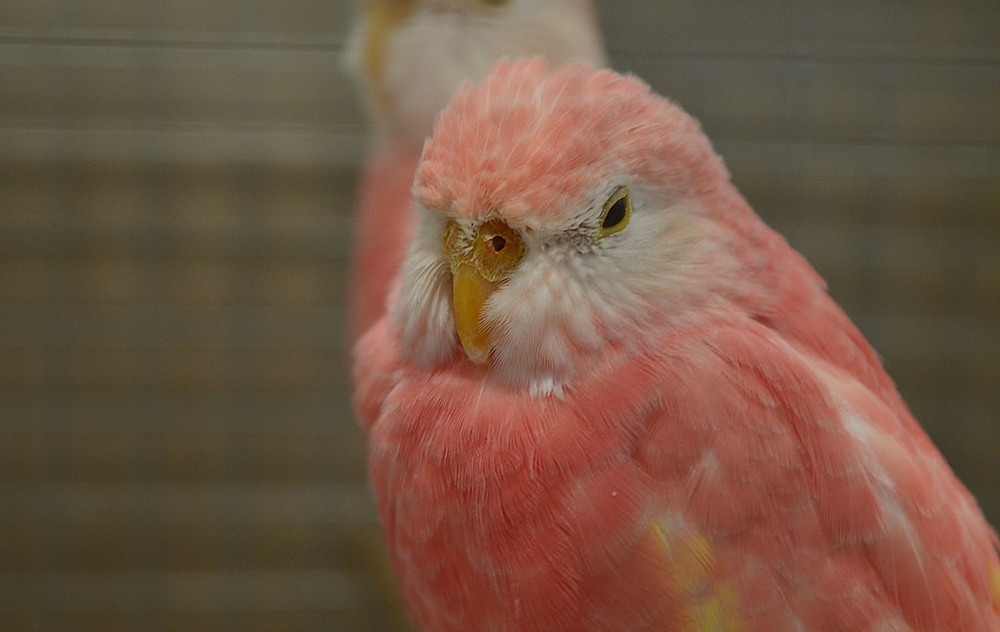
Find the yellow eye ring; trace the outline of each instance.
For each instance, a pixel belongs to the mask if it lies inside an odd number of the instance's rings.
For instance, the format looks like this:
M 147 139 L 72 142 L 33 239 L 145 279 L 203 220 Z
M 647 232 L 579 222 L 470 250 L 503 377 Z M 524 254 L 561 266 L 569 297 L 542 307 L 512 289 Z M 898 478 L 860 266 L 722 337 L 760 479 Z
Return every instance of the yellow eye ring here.
M 599 237 L 603 238 L 621 231 L 628 225 L 631 215 L 631 206 L 628 188 L 621 185 L 604 205 L 599 230 Z

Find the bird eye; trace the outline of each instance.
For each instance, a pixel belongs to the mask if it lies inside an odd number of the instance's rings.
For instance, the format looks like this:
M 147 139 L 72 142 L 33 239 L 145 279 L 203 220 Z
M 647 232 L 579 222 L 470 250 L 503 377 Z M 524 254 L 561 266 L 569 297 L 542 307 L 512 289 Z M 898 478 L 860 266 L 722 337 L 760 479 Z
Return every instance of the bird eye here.
M 629 221 L 631 213 L 631 207 L 629 197 L 628 188 L 623 186 L 618 188 L 606 203 L 605 202 L 599 233 L 599 237 L 605 237 L 623 230 L 627 225 Z

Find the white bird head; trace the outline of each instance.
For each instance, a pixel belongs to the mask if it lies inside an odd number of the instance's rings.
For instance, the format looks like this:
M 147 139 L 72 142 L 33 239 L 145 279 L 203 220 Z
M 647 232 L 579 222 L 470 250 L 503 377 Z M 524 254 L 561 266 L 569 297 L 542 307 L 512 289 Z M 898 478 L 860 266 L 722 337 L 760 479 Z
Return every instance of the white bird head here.
M 544 55 L 555 65 L 578 60 L 602 67 L 606 61 L 594 14 L 588 0 L 361 0 L 360 13 L 348 45 L 347 62 L 364 87 L 381 133 L 391 135 L 418 150 L 431 131 L 435 117 L 447 104 L 460 83 L 466 79 L 480 81 L 499 58 Z

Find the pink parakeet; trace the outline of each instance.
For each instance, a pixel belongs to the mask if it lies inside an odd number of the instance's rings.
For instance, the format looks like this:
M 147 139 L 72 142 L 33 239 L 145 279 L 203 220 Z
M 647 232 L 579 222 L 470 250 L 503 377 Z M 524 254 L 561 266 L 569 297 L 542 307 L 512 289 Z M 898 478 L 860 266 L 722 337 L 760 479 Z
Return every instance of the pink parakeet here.
M 636 79 L 575 64 L 550 73 L 541 59 L 500 63 L 479 86 L 464 85 L 440 119 L 423 152 L 413 187 L 420 220 L 402 272 L 399 299 L 356 346 L 356 402 L 370 442 L 370 477 L 387 545 L 410 613 L 423 632 L 738 631 L 771 632 L 979 632 L 1000 630 L 997 540 L 977 506 L 909 412 L 869 344 L 827 293 L 818 274 L 749 208 L 694 119 Z
M 589 0 L 361 0 L 358 18 L 348 48 L 347 62 L 362 85 L 376 125 L 374 148 L 364 166 L 360 184 L 349 295 L 348 332 L 352 342 L 384 313 L 390 283 L 402 264 L 415 220 L 410 189 L 424 139 L 431 133 L 435 116 L 444 108 L 463 79 L 481 80 L 500 57 L 544 54 L 554 63 L 576 60 L 602 66 L 605 62 L 603 46 Z

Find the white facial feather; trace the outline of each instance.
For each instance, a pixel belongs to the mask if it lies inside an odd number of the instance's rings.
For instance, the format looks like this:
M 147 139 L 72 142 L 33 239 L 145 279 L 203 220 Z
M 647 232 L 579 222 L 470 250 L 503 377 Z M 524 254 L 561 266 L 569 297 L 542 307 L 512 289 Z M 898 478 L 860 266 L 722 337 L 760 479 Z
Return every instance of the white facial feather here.
M 443 254 L 442 240 L 446 219 L 421 210 L 420 219 L 402 273 L 401 291 L 396 305 L 390 307 L 401 326 L 401 332 L 406 354 L 420 365 L 431 366 L 451 354 L 458 343 L 452 304 L 452 280 L 449 265 Z
M 485 304 L 485 317 L 494 324 L 490 373 L 504 382 L 543 394 L 558 393 L 580 372 L 594 369 L 591 362 L 605 355 L 608 345 L 642 349 L 666 326 L 683 321 L 689 310 L 725 293 L 735 262 L 718 241 L 720 233 L 695 203 L 651 195 L 633 186 L 631 223 L 621 232 L 599 239 L 597 232 L 603 205 L 620 182 L 602 188 L 588 207 L 562 225 L 520 230 L 526 246 L 522 261 Z M 451 304 L 451 274 L 441 246 L 445 217 L 422 210 L 420 227 L 404 269 L 402 296 L 394 311 L 409 358 L 427 366 L 451 356 L 458 347 Z

